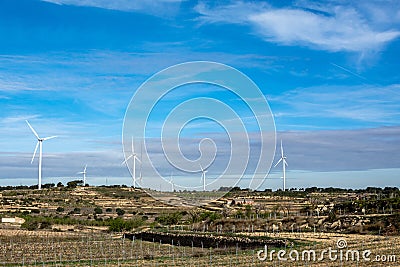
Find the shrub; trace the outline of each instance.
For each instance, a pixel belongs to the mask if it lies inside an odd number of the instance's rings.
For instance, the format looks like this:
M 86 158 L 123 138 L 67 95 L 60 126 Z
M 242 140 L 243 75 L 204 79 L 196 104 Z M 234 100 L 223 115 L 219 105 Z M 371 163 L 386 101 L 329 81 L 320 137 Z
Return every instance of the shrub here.
M 156 221 L 160 223 L 160 224 L 167 225 L 172 225 L 176 224 L 181 220 L 182 216 L 183 215 L 179 212 L 173 212 L 175 213 L 161 215 L 157 217 L 156 216 Z
M 76 206 L 72 212 L 74 214 L 79 214 L 81 212 L 80 208 L 77 207 Z
M 122 216 L 126 213 L 125 212 L 123 209 L 119 208 L 118 209 L 117 207 L 116 212 L 118 216 Z
M 47 221 L 44 221 L 40 223 L 40 227 L 38 228 L 43 229 L 51 229 L 51 224 L 52 226 L 51 222 Z
M 121 218 L 117 218 L 109 221 L 109 231 L 112 232 L 118 232 L 129 231 L 142 225 L 143 223 L 142 219 L 140 218 L 135 218 L 131 220 L 124 220 Z
M 83 181 L 81 180 L 73 180 L 75 181 L 71 181 L 67 182 L 67 187 L 70 188 L 76 188 L 78 185 L 81 186 L 83 185 Z
M 64 212 L 64 208 L 63 207 L 59 207 L 55 210 L 58 212 Z
M 96 207 L 94 210 L 94 214 L 102 214 L 103 212 L 101 208 L 100 207 Z
M 28 229 L 26 230 L 32 231 L 38 229 L 39 225 L 39 223 L 35 220 L 28 220 L 24 222 L 21 226 L 21 228 Z

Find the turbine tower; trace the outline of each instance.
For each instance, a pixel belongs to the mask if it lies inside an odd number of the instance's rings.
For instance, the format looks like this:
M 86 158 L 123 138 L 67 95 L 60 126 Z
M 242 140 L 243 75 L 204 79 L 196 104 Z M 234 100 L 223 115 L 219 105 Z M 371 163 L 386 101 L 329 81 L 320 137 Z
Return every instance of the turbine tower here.
M 137 160 L 140 164 L 141 162 L 141 161 L 138 157 L 136 153 L 134 151 L 134 143 L 133 138 L 132 136 L 131 150 L 131 154 L 121 163 L 123 164 L 127 163 L 129 159 L 130 161 L 131 157 L 133 161 L 133 169 L 132 167 L 133 173 L 133 187 L 136 188 L 136 162 Z
M 56 137 L 58 136 L 53 136 L 44 138 L 40 138 L 36 131 L 34 129 L 29 123 L 26 119 L 26 122 L 29 127 L 37 139 L 37 143 L 31 160 L 31 165 L 33 162 L 34 158 L 35 158 L 38 147 L 39 147 L 39 154 L 38 173 L 38 187 L 39 191 L 41 189 L 42 179 L 42 159 L 43 141 L 45 141 Z
M 76 173 L 79 174 L 83 174 L 83 185 L 85 188 L 86 183 L 86 179 L 87 169 L 87 164 L 86 164 L 83 171 L 81 172 Z
M 206 191 L 206 175 L 205 175 L 207 172 L 207 170 L 203 169 L 204 168 L 200 165 L 201 170 L 202 174 L 201 181 L 202 179 L 203 185 L 203 191 Z
M 282 143 L 282 139 L 281 142 L 281 158 L 279 160 L 274 166 L 275 167 L 281 162 L 282 162 L 283 174 L 283 191 L 287 190 L 286 189 L 286 166 L 288 166 L 286 159 L 286 156 L 284 156 L 283 146 Z

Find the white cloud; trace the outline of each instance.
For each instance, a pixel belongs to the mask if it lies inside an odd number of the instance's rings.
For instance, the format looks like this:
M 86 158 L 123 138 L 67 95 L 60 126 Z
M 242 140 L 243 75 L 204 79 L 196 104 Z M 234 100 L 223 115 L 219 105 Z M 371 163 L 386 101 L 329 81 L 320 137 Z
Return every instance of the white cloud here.
M 239 2 L 234 4 L 211 9 L 204 4 L 200 4 L 194 9 L 201 14 L 200 20 L 205 23 L 230 23 L 250 25 L 262 39 L 284 45 L 300 45 L 316 49 L 334 52 L 340 51 L 357 52 L 372 52 L 379 51 L 384 45 L 400 36 L 400 31 L 394 29 L 382 27 L 382 24 L 375 28 L 372 22 L 367 20 L 360 11 L 352 7 L 346 6 L 331 6 L 329 13 L 309 9 L 291 8 L 274 8 L 269 6 L 250 3 Z
M 375 128 L 351 130 L 306 131 L 290 131 L 278 133 L 278 139 L 283 139 L 286 153 L 290 169 L 295 170 L 326 171 L 370 170 L 373 169 L 400 168 L 399 153 L 399 139 L 400 127 L 381 127 Z
M 105 9 L 115 10 L 128 12 L 135 11 L 140 11 L 144 13 L 156 15 L 168 15 L 176 13 L 179 8 L 180 4 L 182 0 L 157 0 L 159 1 L 145 0 L 136 1 L 128 0 L 115 0 L 111 1 L 101 0 L 43 0 L 41 1 L 62 5 L 84 6 L 100 8 Z
M 267 97 L 275 111 L 280 117 L 305 118 L 309 118 L 318 119 L 322 118 L 337 119 L 346 119 L 360 122 L 364 122 L 388 124 L 399 124 L 400 108 L 398 104 L 400 100 L 400 85 L 394 84 L 395 85 L 383 86 L 325 86 L 306 88 L 301 88 L 290 91 L 278 96 L 269 96 Z

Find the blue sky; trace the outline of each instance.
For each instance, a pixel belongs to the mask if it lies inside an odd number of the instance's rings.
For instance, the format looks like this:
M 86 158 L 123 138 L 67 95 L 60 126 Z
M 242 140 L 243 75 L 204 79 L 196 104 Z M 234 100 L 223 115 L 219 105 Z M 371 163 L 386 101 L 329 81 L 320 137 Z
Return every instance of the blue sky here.
M 165 0 L 157 1 L 47 0 L 2 0 L 0 7 L 0 184 L 35 184 L 37 163 L 30 165 L 30 159 L 36 142 L 25 122 L 27 118 L 41 136 L 58 135 L 56 139 L 44 143 L 44 182 L 71 179 L 88 163 L 88 177 L 96 184 L 104 183 L 105 178 L 120 183 L 130 184 L 129 171 L 121 163 L 123 159 L 121 135 L 125 111 L 136 89 L 153 74 L 171 65 L 196 60 L 221 62 L 238 69 L 254 81 L 267 99 L 274 116 L 278 139 L 283 139 L 289 163 L 288 186 L 299 187 L 307 185 L 359 187 L 372 186 L 399 186 L 400 150 L 400 71 L 400 3 L 396 1 L 349 1 L 337 0 L 317 2 L 309 1 L 191 1 Z M 272 169 L 269 179 L 264 182 L 263 187 L 276 188 L 280 186 L 279 169 Z M 233 107 L 239 107 L 233 98 L 210 90 L 208 97 L 215 95 Z M 185 92 L 185 98 L 198 96 L 192 89 Z M 213 129 L 206 127 L 198 131 L 203 135 Z

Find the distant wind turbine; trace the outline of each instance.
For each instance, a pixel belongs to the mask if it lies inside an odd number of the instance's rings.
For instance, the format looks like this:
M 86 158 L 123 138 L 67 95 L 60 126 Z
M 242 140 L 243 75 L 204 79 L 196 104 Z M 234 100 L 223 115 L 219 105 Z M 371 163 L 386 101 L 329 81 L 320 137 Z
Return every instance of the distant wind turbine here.
M 29 123 L 26 119 L 26 122 L 29 127 L 37 139 L 38 140 L 36 145 L 31 161 L 31 165 L 33 162 L 34 158 L 35 158 L 38 147 L 39 147 L 39 154 L 38 173 L 38 187 L 39 191 L 41 189 L 42 179 L 42 151 L 43 141 L 45 141 L 56 137 L 58 136 L 52 136 L 44 138 L 40 138 L 36 131 L 34 129 Z
M 79 174 L 83 174 L 83 186 L 87 185 L 86 184 L 86 180 L 87 168 L 87 164 L 86 164 L 83 171 L 81 172 L 76 173 Z
M 141 161 L 137 156 L 137 155 L 134 151 L 134 143 L 133 138 L 132 136 L 131 150 L 131 154 L 121 163 L 123 164 L 127 163 L 131 158 L 133 161 L 133 187 L 136 188 L 136 161 L 140 161 L 138 162 L 141 163 Z
M 203 185 L 203 191 L 206 191 L 206 175 L 207 171 L 206 169 L 202 169 L 204 168 L 200 165 L 201 170 L 202 174 L 201 181 L 202 179 Z
M 279 160 L 274 166 L 275 167 L 281 162 L 282 162 L 283 174 L 283 191 L 287 190 L 286 189 L 286 166 L 288 166 L 286 159 L 286 156 L 284 156 L 283 146 L 282 143 L 282 139 L 281 142 L 281 158 Z

